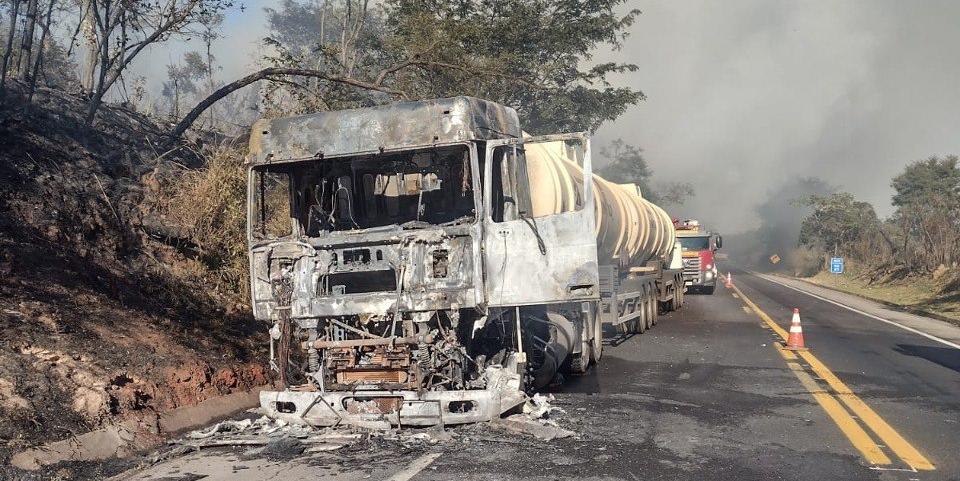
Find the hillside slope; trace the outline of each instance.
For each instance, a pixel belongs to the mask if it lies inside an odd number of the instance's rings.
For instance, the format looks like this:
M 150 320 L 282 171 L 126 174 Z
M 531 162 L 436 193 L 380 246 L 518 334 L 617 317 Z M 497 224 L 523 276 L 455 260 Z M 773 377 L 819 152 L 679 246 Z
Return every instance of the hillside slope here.
M 49 440 L 62 439 L 120 419 L 140 418 L 148 430 L 156 413 L 268 382 L 262 349 L 267 329 L 256 324 L 243 306 L 208 289 L 203 277 L 189 271 L 189 252 L 170 239 L 147 234 L 164 221 L 155 210 L 157 191 L 186 170 L 202 163 L 196 156 L 156 152 L 161 129 L 149 119 L 118 106 L 107 106 L 93 130 L 82 124 L 83 100 L 55 90 L 40 90 L 28 110 L 14 88 L 0 112 L 0 375 L 0 461 L 3 465 L 12 452 Z

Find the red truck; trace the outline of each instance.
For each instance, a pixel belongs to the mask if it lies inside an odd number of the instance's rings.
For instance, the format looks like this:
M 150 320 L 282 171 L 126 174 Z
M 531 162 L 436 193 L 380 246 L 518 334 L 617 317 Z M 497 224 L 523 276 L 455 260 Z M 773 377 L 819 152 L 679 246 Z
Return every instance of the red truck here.
M 674 220 L 677 239 L 682 248 L 683 274 L 684 280 L 690 291 L 698 291 L 709 295 L 713 293 L 717 284 L 718 272 L 716 264 L 715 253 L 722 245 L 722 238 L 719 234 L 712 232 L 701 226 L 699 221 L 690 219 L 684 221 Z

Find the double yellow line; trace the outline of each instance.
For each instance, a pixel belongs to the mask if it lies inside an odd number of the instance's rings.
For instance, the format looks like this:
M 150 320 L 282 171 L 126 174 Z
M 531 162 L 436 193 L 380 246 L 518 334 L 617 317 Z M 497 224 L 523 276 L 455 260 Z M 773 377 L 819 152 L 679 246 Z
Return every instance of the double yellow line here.
M 871 465 L 888 465 L 893 462 L 853 417 L 850 412 L 857 416 L 883 443 L 905 463 L 915 470 L 934 470 L 935 466 L 905 439 L 837 377 L 828 367 L 808 351 L 795 352 L 783 349 L 778 343 L 777 348 L 786 361 L 789 368 L 854 446 Z M 785 342 L 788 337 L 788 333 L 746 296 L 735 284 L 732 290 Z M 813 372 L 827 383 L 834 393 L 821 388 L 799 362 L 797 354 L 809 365 Z

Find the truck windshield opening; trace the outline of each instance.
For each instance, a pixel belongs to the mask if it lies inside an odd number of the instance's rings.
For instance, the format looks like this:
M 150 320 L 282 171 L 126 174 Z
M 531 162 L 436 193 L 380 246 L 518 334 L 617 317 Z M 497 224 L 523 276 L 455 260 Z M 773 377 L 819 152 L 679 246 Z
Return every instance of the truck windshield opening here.
M 469 148 L 459 145 L 423 150 L 308 161 L 259 169 L 254 172 L 261 177 L 266 173 L 285 175 L 289 182 L 267 184 L 276 188 L 288 188 L 291 206 L 290 216 L 305 236 L 316 237 L 325 232 L 365 229 L 395 225 L 405 229 L 423 228 L 432 225 L 450 225 L 472 222 L 475 217 L 474 191 Z M 261 199 L 277 198 L 277 194 L 264 189 L 253 189 L 256 205 L 264 205 Z M 270 225 L 271 219 L 257 218 L 257 224 Z M 255 214 L 267 213 L 270 209 L 259 209 Z
M 702 237 L 682 237 L 682 236 L 677 238 L 681 245 L 683 251 L 694 250 L 706 250 L 710 248 L 710 238 L 706 236 Z

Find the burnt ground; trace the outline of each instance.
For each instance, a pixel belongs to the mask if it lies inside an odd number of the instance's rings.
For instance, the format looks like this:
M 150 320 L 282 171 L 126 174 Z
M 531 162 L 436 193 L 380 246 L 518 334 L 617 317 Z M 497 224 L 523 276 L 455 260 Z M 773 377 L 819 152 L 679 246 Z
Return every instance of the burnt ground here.
M 728 290 L 720 288 L 713 296 L 690 295 L 683 311 L 666 316 L 652 331 L 623 340 L 609 339 L 601 365 L 587 376 L 572 379 L 555 393 L 555 404 L 567 412 L 556 416 L 557 423 L 576 432 L 576 437 L 549 441 L 503 432 L 487 424 L 449 429 L 452 441 L 406 446 L 401 441 L 361 443 L 335 451 L 296 455 L 273 461 L 249 447 L 217 448 L 175 457 L 154 465 L 140 460 L 143 469 L 127 473 L 122 479 L 154 480 L 165 479 L 326 479 L 349 480 L 377 479 L 450 480 L 551 480 L 560 479 L 623 480 L 773 480 L 943 480 L 960 479 L 960 467 L 957 463 L 960 373 L 957 368 L 960 352 L 943 348 L 931 340 L 738 272 L 738 287 L 784 327 L 794 306 L 802 309 L 807 346 L 868 404 L 937 467 L 932 471 L 914 471 L 886 445 L 891 465 L 870 465 L 798 380 L 773 345 L 773 333 Z
M 189 275 L 190 260 L 171 239 L 161 239 L 144 227 L 154 218 L 150 205 L 157 186 L 181 170 L 199 165 L 199 158 L 180 152 L 157 153 L 162 139 L 160 127 L 147 118 L 118 106 L 107 106 L 93 129 L 82 123 L 83 100 L 60 91 L 41 89 L 28 109 L 14 85 L 0 111 L 0 267 L 0 425 L 0 466 L 13 452 L 48 441 L 67 438 L 121 419 L 143 419 L 148 427 L 155 414 L 268 382 L 267 374 L 261 363 L 263 328 L 255 324 L 244 308 L 226 309 L 228 299 L 211 294 L 200 277 Z

